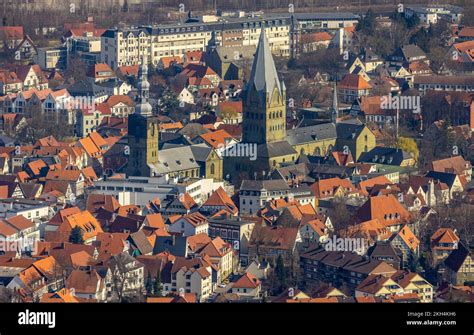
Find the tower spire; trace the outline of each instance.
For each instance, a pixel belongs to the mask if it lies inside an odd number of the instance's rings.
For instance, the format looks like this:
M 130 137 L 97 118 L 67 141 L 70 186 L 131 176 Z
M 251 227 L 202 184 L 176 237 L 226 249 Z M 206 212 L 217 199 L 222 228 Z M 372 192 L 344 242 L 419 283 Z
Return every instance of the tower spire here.
M 137 86 L 139 95 L 138 96 L 138 103 L 135 109 L 135 114 L 139 114 L 144 116 L 148 116 L 152 114 L 152 107 L 149 101 L 149 93 L 150 85 L 148 81 L 148 67 L 146 63 L 146 58 L 142 57 L 141 65 L 140 66 L 138 75 L 139 81 Z
M 262 23 L 261 32 L 253 64 L 247 88 L 247 92 L 251 90 L 254 85 L 256 90 L 259 94 L 266 93 L 271 100 L 271 97 L 276 86 L 281 95 L 281 84 L 279 79 L 269 44 L 266 36 L 264 24 Z

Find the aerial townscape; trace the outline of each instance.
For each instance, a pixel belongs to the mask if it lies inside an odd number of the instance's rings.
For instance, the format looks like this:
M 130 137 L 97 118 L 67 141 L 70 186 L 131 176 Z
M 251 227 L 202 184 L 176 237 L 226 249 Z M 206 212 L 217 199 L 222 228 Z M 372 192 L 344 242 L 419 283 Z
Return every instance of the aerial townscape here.
M 474 302 L 474 23 L 474 3 L 468 0 L 443 2 L 362 0 L 344 6 L 345 1 L 308 0 L 303 4 L 273 0 L 168 1 L 126 0 L 38 0 L 30 1 L 3 1 L 0 5 L 0 303 L 413 303 Z

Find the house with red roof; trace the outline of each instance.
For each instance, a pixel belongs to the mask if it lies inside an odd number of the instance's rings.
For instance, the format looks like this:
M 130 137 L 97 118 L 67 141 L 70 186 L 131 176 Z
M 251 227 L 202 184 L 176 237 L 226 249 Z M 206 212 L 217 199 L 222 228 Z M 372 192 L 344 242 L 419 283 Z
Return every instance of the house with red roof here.
M 0 72 L 0 95 L 8 95 L 13 93 L 17 93 L 23 90 L 23 81 L 17 76 L 16 72 L 9 70 L 5 69 L 1 69 Z
M 157 65 L 157 69 L 160 70 L 166 70 L 176 64 L 182 65 L 183 63 L 183 58 L 180 56 L 163 56 L 165 57 L 161 57 Z
M 259 299 L 261 296 L 261 284 L 260 280 L 250 273 L 247 272 L 234 282 L 232 283 L 231 292 L 239 295 L 240 297 L 254 299 Z
M 359 99 L 363 96 L 368 96 L 372 90 L 372 86 L 360 75 L 351 73 L 347 73 L 343 78 L 338 84 L 337 87 L 338 94 L 340 101 L 344 103 L 353 104 L 356 99 Z
M 222 210 L 227 212 L 232 215 L 238 215 L 238 209 L 234 202 L 233 202 L 231 198 L 225 191 L 222 187 L 220 187 L 214 191 L 201 207 L 201 210 L 208 213 L 213 214 Z
M 15 71 L 19 80 L 21 80 L 23 84 L 23 88 L 26 89 L 35 88 L 41 91 L 42 90 L 48 89 L 48 80 L 46 76 L 38 65 L 34 64 L 35 65 L 21 65 L 16 67 Z
M 243 106 L 242 101 L 223 101 L 219 102 L 216 111 L 216 115 L 218 115 L 225 124 L 231 124 L 236 125 L 242 123 L 242 118 Z
M 301 35 L 301 40 L 303 51 L 304 53 L 313 52 L 317 50 L 324 49 L 328 47 L 332 40 L 333 36 L 327 32 L 309 32 Z
M 371 197 L 357 210 L 357 218 L 359 222 L 362 222 L 377 219 L 384 225 L 389 228 L 393 232 L 398 232 L 406 224 L 411 223 L 411 215 L 408 211 L 398 200 L 394 195 L 391 194 L 387 195 L 383 195 Z
M 24 31 L 23 26 L 0 26 L 0 48 L 5 51 L 8 49 L 12 50 L 16 48 L 20 44 L 24 37 Z
M 92 244 L 92 242 L 96 240 L 98 234 L 103 232 L 102 228 L 100 224 L 97 219 L 93 217 L 89 211 L 85 210 L 86 211 L 81 211 L 65 216 L 62 223 L 61 223 L 56 231 L 50 231 L 45 234 L 45 240 L 49 242 L 68 242 L 72 231 L 74 228 L 78 227 L 82 230 L 83 236 L 84 244 Z
M 302 241 L 298 228 L 275 226 L 265 226 L 255 225 L 255 226 L 252 232 L 248 246 L 248 259 L 250 260 L 257 257 L 261 260 L 265 260 L 276 264 L 277 257 L 281 255 L 286 265 L 291 264 L 291 260 L 295 254 L 297 245 Z
M 5 252 L 20 250 L 21 253 L 28 251 L 35 247 L 35 243 L 40 240 L 40 232 L 35 223 L 21 215 L 11 217 L 0 220 L 0 241 L 3 242 L 0 249 Z M 13 248 L 10 250 L 7 248 Z
M 99 63 L 93 65 L 89 67 L 87 74 L 88 79 L 95 83 L 105 82 L 110 80 L 114 80 L 117 78 L 115 73 L 107 64 L 103 63 Z
M 221 156 L 226 149 L 231 147 L 238 143 L 226 130 L 220 129 L 222 130 L 213 131 L 200 135 L 193 139 L 193 142 L 197 144 L 204 143 L 209 147 L 217 151 L 217 153 Z
M 208 234 L 209 222 L 205 216 L 198 212 L 193 213 L 184 215 L 176 217 L 170 217 L 168 220 L 168 231 L 171 233 L 179 233 L 186 237 L 187 236 L 191 236 L 203 233 Z
M 112 95 L 105 102 L 109 107 L 112 115 L 116 117 L 128 117 L 129 115 L 134 113 L 135 109 L 135 103 L 129 96 L 123 95 Z
M 80 270 L 78 269 L 71 272 L 66 281 L 66 289 L 74 291 L 74 297 L 88 301 L 92 300 L 95 302 L 102 302 L 106 301 L 107 297 L 107 283 L 106 278 L 103 278 L 95 269 L 87 270 Z
M 51 256 L 45 258 L 39 259 L 15 276 L 11 282 L 7 286 L 7 288 L 14 290 L 18 293 L 18 302 L 30 302 L 39 301 L 42 296 L 47 293 L 57 291 L 64 285 L 63 270 L 55 258 Z
M 429 170 L 432 171 L 447 173 L 452 173 L 456 174 L 460 176 L 464 176 L 468 182 L 472 180 L 472 166 L 470 162 L 459 155 L 448 158 L 437 160 L 432 161 L 429 166 Z
M 72 191 L 76 197 L 82 196 L 84 193 L 85 183 L 85 179 L 83 174 L 81 170 L 65 169 L 60 169 L 56 170 L 50 170 L 47 174 L 45 178 L 46 182 L 49 181 L 59 181 L 68 183 L 70 186 Z
M 401 252 L 403 256 L 402 259 L 402 264 L 403 268 L 406 268 L 413 264 L 415 260 L 419 255 L 420 241 L 413 232 L 408 225 L 404 225 L 399 232 L 393 234 L 393 235 L 390 239 L 390 243 L 394 248 L 398 248 Z
M 359 193 L 355 187 L 349 179 L 343 179 L 335 177 L 337 178 L 322 179 L 315 183 L 311 185 L 311 189 L 317 199 L 328 199 L 338 197 L 357 196 Z
M 123 80 L 127 79 L 136 78 L 138 77 L 139 65 L 133 65 L 129 66 L 121 66 L 117 68 L 116 72 L 117 76 Z
M 432 261 L 433 267 L 445 260 L 449 256 L 451 252 L 457 249 L 460 241 L 460 239 L 454 230 L 450 228 L 438 228 L 430 238 L 430 244 L 432 255 Z

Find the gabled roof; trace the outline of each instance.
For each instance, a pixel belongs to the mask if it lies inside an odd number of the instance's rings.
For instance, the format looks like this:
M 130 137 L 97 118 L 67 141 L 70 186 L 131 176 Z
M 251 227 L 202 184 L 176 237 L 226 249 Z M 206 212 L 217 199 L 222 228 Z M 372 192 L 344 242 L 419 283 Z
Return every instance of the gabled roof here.
M 392 183 L 389 179 L 384 176 L 380 176 L 372 178 L 359 182 L 358 187 L 361 191 L 362 194 L 367 195 L 368 195 L 369 188 L 370 189 L 377 185 L 391 185 Z
M 349 73 L 338 83 L 338 88 L 341 89 L 347 89 L 362 90 L 371 89 L 372 87 L 361 75 Z
M 342 189 L 344 195 L 347 194 L 355 193 L 356 189 L 349 179 L 341 179 L 336 177 L 334 178 L 323 179 L 311 185 L 311 189 L 317 198 L 334 197 L 337 190 Z
M 201 206 L 221 206 L 228 210 L 230 212 L 236 215 L 238 211 L 237 207 L 229 196 L 222 187 L 219 187 L 218 189 L 214 191 L 204 204 Z
M 226 146 L 227 142 L 232 140 L 234 138 L 226 131 L 222 129 L 223 130 L 219 130 L 200 135 L 199 137 L 207 143 L 207 144 L 215 149 L 218 148 L 222 148 Z
M 416 251 L 420 243 L 419 239 L 417 238 L 408 226 L 409 225 L 404 225 L 400 231 L 395 235 L 399 237 L 404 241 L 404 242 L 412 251 Z
M 120 204 L 117 200 L 113 195 L 100 194 L 96 194 L 92 193 L 87 196 L 86 208 L 89 212 L 94 213 L 100 208 L 104 208 L 109 211 L 113 212 L 117 211 L 120 206 Z
M 79 213 L 74 214 L 70 215 L 65 218 L 65 222 L 67 222 L 70 230 L 76 227 L 80 227 L 84 234 L 83 237 L 85 241 L 93 237 L 96 237 L 98 233 L 104 232 L 103 231 L 98 221 L 92 216 L 90 212 L 86 210 Z M 65 229 L 60 227 L 59 230 Z
M 60 170 L 50 170 L 46 176 L 46 180 L 59 180 L 71 182 L 76 182 L 80 179 L 81 175 L 81 171 L 79 170 L 67 170 L 64 169 Z
M 431 247 L 435 249 L 441 249 L 446 248 L 440 245 L 442 244 L 449 244 L 456 245 L 461 240 L 451 228 L 439 228 L 431 237 Z
M 388 226 L 393 225 L 397 225 L 403 223 L 408 223 L 411 217 L 409 212 L 402 206 L 395 196 L 390 194 L 388 195 L 383 195 L 371 197 L 357 210 L 357 216 L 360 221 L 368 221 L 374 219 L 379 219 L 384 224 Z
M 277 226 L 260 226 L 256 225 L 253 230 L 249 243 L 249 246 L 256 246 L 257 244 L 266 248 L 283 250 L 292 251 L 295 245 L 298 234 L 298 228 L 283 227 Z
M 459 174 L 463 174 L 465 170 L 466 171 L 472 169 L 471 163 L 463 158 L 462 156 L 456 156 L 452 157 L 438 160 L 432 161 L 431 166 L 431 171 L 442 172 Z
M 2 40 L 6 39 L 7 40 L 22 40 L 24 36 L 24 31 L 23 26 L 4 26 L 0 27 L 0 39 Z
M 261 284 L 260 280 L 250 273 L 246 272 L 245 274 L 240 277 L 237 281 L 233 283 L 232 288 L 246 288 L 253 289 L 257 288 Z
M 87 294 L 94 295 L 99 292 L 101 288 L 98 284 L 102 284 L 102 279 L 95 269 L 87 271 L 77 270 L 72 271 L 67 279 L 66 284 L 67 289 L 74 289 L 76 293 L 83 294 Z

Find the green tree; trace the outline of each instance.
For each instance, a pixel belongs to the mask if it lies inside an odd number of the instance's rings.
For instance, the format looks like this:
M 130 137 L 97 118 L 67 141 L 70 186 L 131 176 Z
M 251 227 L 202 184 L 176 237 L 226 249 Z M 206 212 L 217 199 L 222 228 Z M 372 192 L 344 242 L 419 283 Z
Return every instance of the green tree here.
M 419 156 L 419 151 L 418 146 L 416 142 L 413 138 L 405 137 L 400 137 L 397 142 L 397 148 L 401 149 L 411 154 L 416 161 L 418 162 Z
M 69 242 L 73 243 L 74 244 L 83 244 L 84 242 L 83 237 L 83 233 L 82 229 L 78 226 L 75 226 L 71 231 L 69 238 Z

